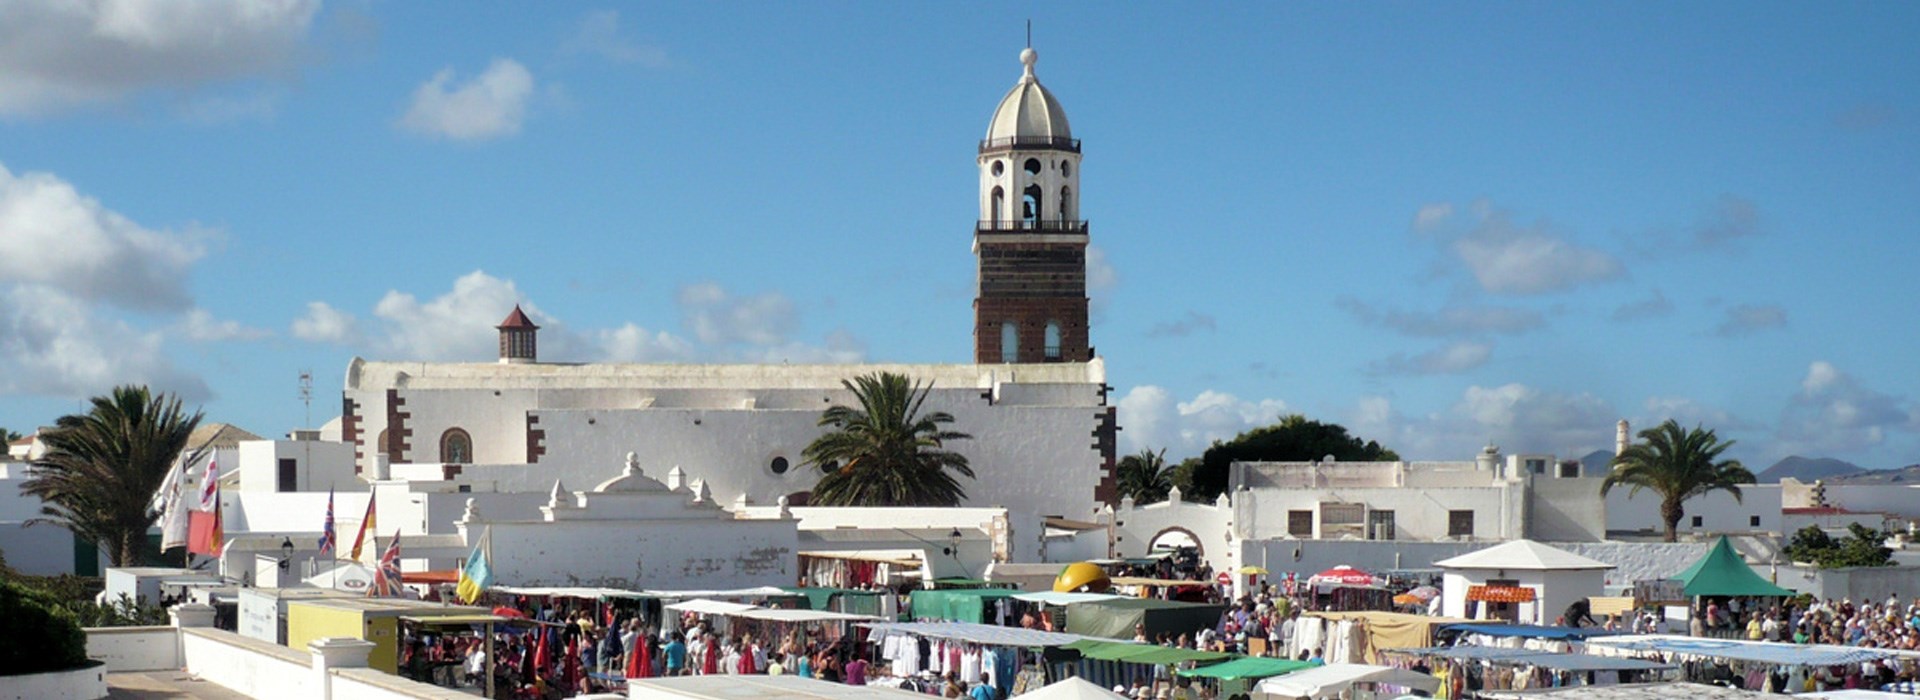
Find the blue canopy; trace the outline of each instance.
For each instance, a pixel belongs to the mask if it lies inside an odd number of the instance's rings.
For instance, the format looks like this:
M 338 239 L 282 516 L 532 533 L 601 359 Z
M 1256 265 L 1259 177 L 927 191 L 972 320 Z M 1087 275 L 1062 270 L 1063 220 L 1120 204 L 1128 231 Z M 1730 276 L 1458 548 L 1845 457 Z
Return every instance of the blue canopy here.
M 1583 628 L 1496 623 L 1460 623 L 1443 626 L 1441 629 L 1470 634 L 1484 634 L 1493 636 L 1534 638 L 1563 640 L 1572 639 L 1585 639 L 1591 637 L 1618 634 L 1597 628 Z
M 1895 654 L 1882 649 L 1828 645 L 1809 645 L 1656 635 L 1633 635 L 1588 640 L 1587 650 L 1610 649 L 1657 652 L 1795 666 L 1817 666 L 1855 664 L 1886 658 Z
M 1586 654 L 1559 653 L 1525 649 L 1466 645 L 1461 646 L 1397 650 L 1388 652 L 1460 660 L 1479 660 L 1506 665 L 1535 666 L 1563 671 L 1641 670 L 1673 668 L 1671 664 L 1632 658 L 1598 656 Z

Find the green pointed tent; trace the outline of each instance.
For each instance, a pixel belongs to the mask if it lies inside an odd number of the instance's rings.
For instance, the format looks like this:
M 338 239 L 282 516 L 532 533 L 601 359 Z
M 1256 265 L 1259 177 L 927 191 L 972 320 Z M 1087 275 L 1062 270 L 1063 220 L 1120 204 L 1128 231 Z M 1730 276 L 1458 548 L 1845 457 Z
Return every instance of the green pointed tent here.
M 1684 586 L 1684 594 L 1689 597 L 1710 596 L 1793 596 L 1793 592 L 1772 583 L 1752 570 L 1733 549 L 1727 537 L 1723 535 L 1706 555 L 1676 577 Z

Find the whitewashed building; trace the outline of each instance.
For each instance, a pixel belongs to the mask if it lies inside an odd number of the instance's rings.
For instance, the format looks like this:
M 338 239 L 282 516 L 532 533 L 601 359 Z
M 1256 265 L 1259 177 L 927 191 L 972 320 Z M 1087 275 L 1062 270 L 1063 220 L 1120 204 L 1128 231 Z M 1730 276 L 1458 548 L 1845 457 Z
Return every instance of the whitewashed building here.
M 979 212 L 972 235 L 978 268 L 972 364 L 747 365 L 569 364 L 538 361 L 538 326 L 516 306 L 501 324 L 498 363 L 441 363 L 352 360 L 346 372 L 337 438 L 352 447 L 358 471 L 372 479 L 486 480 L 505 490 L 543 488 L 555 479 L 588 482 L 627 452 L 638 452 L 643 469 L 660 474 L 675 467 L 704 482 L 723 503 L 743 495 L 756 502 L 802 505 L 822 470 L 802 463 L 801 450 L 823 432 L 816 422 L 824 408 L 853 400 L 841 382 L 875 372 L 901 373 L 932 387 L 922 411 L 952 414 L 951 429 L 975 436 L 947 447 L 967 456 L 978 479 L 961 481 L 968 506 L 1001 507 L 1020 513 L 1084 518 L 1115 499 L 1115 408 L 1108 403 L 1105 367 L 1089 343 L 1085 263 L 1090 228 L 1079 212 L 1081 148 L 1058 101 L 1035 77 L 1036 52 L 1022 51 L 1023 75 L 996 108 L 978 150 Z
M 1605 574 L 1613 565 L 1529 540 L 1517 540 L 1435 562 L 1444 572 L 1442 591 L 1442 615 L 1456 618 L 1501 620 L 1538 625 L 1555 625 L 1561 613 L 1573 602 L 1604 594 Z

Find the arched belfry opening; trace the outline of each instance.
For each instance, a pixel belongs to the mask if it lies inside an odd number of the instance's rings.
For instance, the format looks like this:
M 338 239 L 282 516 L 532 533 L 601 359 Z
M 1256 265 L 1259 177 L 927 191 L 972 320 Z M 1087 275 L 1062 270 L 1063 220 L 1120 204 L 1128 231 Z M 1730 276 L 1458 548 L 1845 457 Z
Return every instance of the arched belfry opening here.
M 1089 228 L 1078 209 L 1081 142 L 1073 137 L 1064 109 L 1036 77 L 1037 52 L 1030 48 L 1019 53 L 1024 73 L 997 106 L 979 150 L 981 210 L 973 242 L 979 265 L 975 317 L 975 361 L 979 363 L 1086 362 L 1094 357 L 1088 334 L 1088 305 L 1085 277 Z

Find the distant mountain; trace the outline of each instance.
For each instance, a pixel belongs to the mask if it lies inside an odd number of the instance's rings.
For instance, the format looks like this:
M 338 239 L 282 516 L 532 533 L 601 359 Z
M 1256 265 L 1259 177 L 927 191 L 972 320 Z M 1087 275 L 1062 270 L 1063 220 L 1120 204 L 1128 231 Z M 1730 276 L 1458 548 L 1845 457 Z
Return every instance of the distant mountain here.
M 1896 469 L 1870 470 L 1829 478 L 1828 483 L 1859 484 L 1900 484 L 1905 485 L 1920 484 L 1920 463 Z
M 1779 483 L 1782 479 L 1790 477 L 1802 482 L 1809 482 L 1822 479 L 1833 481 L 1845 476 L 1864 473 L 1869 471 L 1857 465 L 1842 460 L 1830 458 L 1809 458 L 1797 456 L 1787 456 L 1766 469 L 1756 474 L 1757 482 L 1764 484 Z

